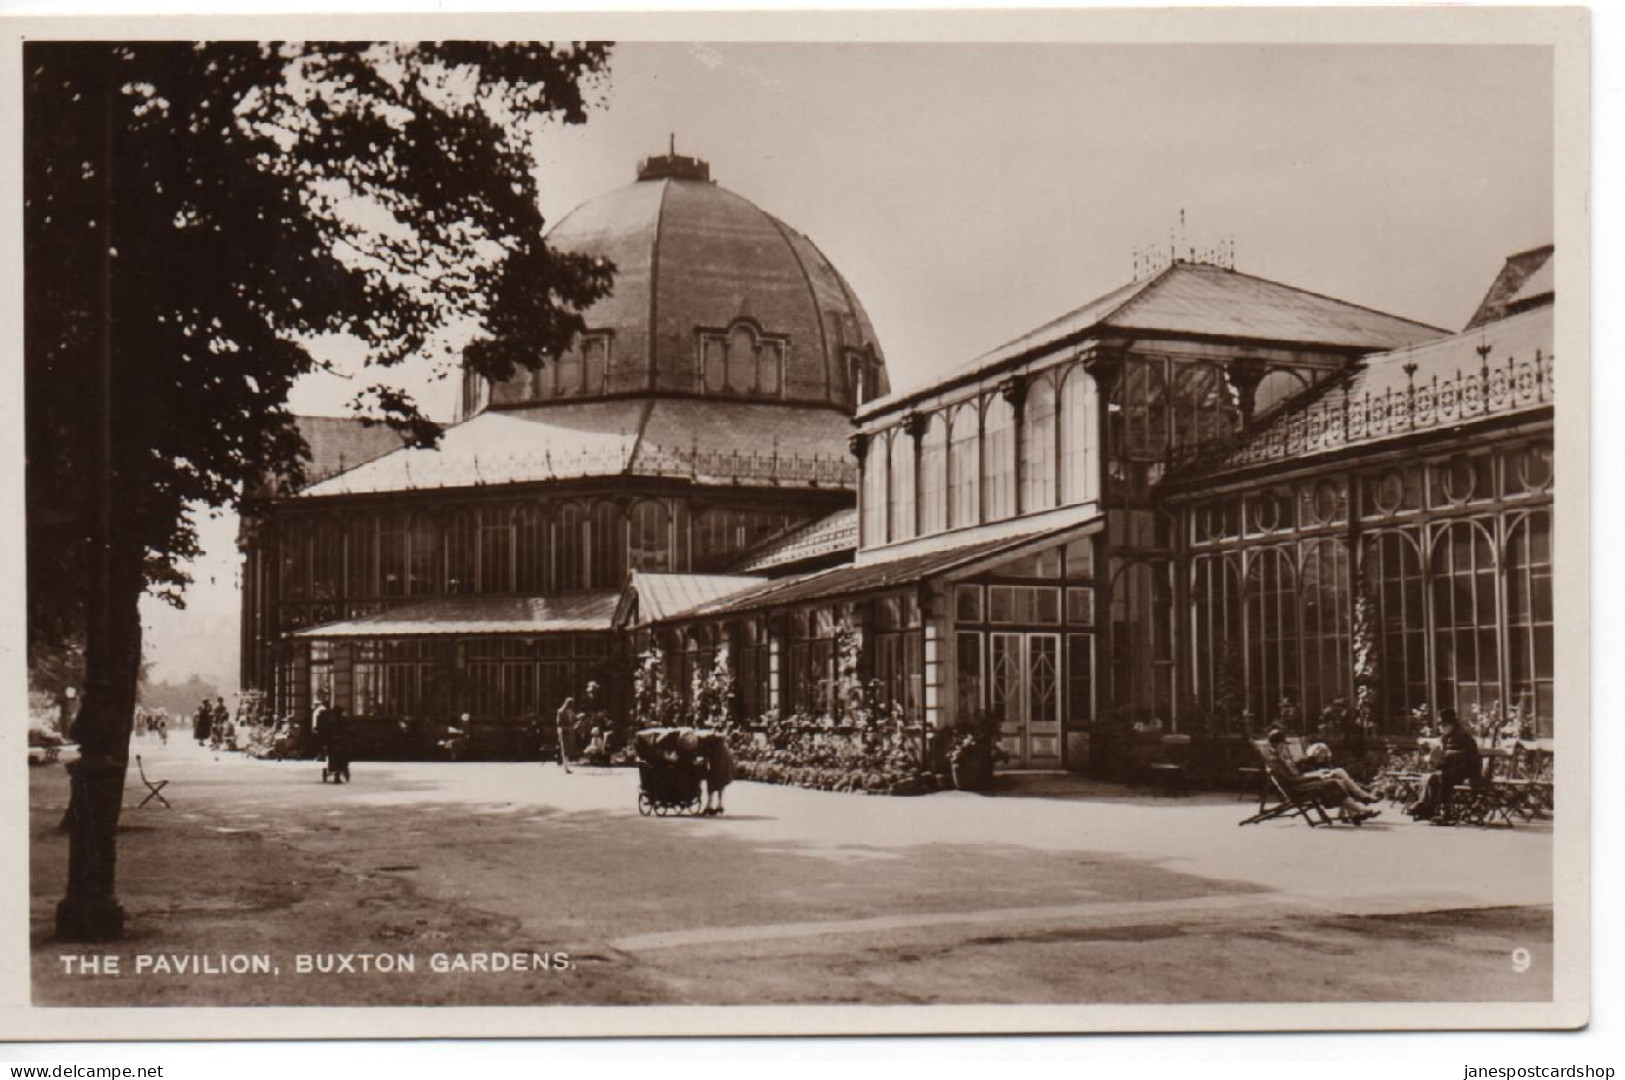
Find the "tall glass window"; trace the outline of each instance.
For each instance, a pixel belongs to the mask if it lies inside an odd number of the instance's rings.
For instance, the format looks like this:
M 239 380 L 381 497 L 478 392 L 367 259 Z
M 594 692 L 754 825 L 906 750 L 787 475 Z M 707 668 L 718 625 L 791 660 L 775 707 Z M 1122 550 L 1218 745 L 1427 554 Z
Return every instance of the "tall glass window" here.
M 984 421 L 983 483 L 986 520 L 993 521 L 1001 520 L 1015 515 L 1015 409 L 1002 393 L 993 395 L 987 406 Z
M 483 593 L 501 593 L 512 589 L 513 539 L 510 507 L 502 505 L 483 506 L 479 511 L 479 591 Z
M 433 595 L 437 590 L 442 563 L 440 525 L 437 519 L 427 514 L 413 514 L 411 520 L 409 530 L 408 594 L 414 596 Z
M 1024 513 L 1049 509 L 1056 504 L 1056 397 L 1053 384 L 1047 374 L 1036 377 L 1029 382 L 1023 407 L 1022 444 L 1022 509 Z
M 627 542 L 625 518 L 618 507 L 609 501 L 596 503 L 593 509 L 591 534 L 590 587 L 596 589 L 620 588 L 625 575 Z
M 1300 671 L 1297 623 L 1296 573 L 1291 549 L 1270 547 L 1256 551 L 1247 578 L 1248 605 L 1247 638 L 1249 643 L 1251 675 L 1251 705 L 1255 716 L 1266 724 L 1285 724 L 1297 728 L 1303 718 L 1287 715 L 1300 707 Z
M 1304 705 L 1307 721 L 1313 723 L 1328 704 L 1338 698 L 1348 699 L 1351 693 L 1352 664 L 1349 635 L 1351 614 L 1347 589 L 1347 550 L 1341 540 L 1326 539 L 1306 545 L 1299 587 L 1304 673 Z
M 644 500 L 634 506 L 630 519 L 631 541 L 630 557 L 632 569 L 650 572 L 670 572 L 672 568 L 670 545 L 671 521 L 666 505 L 658 500 Z
M 1455 706 L 1465 719 L 1475 706 L 1488 709 L 1500 700 L 1500 679 L 1497 637 L 1497 570 L 1494 548 L 1487 530 L 1476 522 L 1456 522 L 1442 528 L 1435 536 L 1430 569 L 1433 599 L 1435 707 Z
M 446 529 L 446 590 L 448 594 L 466 594 L 474 591 L 475 581 L 475 528 L 472 513 L 466 509 L 458 509 L 448 515 Z
M 879 432 L 871 436 L 862 467 L 861 541 L 864 548 L 886 544 L 888 534 L 887 517 L 889 454 L 889 439 L 887 433 Z
M 556 587 L 561 591 L 573 591 L 587 588 L 585 535 L 587 530 L 586 513 L 579 503 L 564 503 L 558 510 L 554 548 L 556 561 Z
M 1531 513 L 1515 523 L 1509 535 L 1506 572 L 1507 591 L 1509 682 L 1512 699 L 1527 718 L 1533 712 L 1537 734 L 1547 738 L 1553 733 L 1554 701 L 1554 646 L 1552 576 L 1552 515 L 1545 510 Z
M 1405 731 L 1405 720 L 1410 711 L 1429 702 L 1426 641 L 1425 582 L 1420 543 L 1415 532 L 1406 530 L 1380 532 L 1366 537 L 1362 578 L 1376 606 L 1378 662 L 1382 709 L 1389 730 Z
M 1060 422 L 1061 428 L 1061 501 L 1069 505 L 1098 499 L 1098 401 L 1095 380 L 1079 365 L 1074 365 L 1067 373 L 1062 389 Z
M 1240 714 L 1246 703 L 1244 695 L 1246 683 L 1243 628 L 1244 610 L 1239 554 L 1198 557 L 1194 562 L 1192 584 L 1192 615 L 1195 629 L 1194 644 L 1195 683 L 1202 698 L 1231 730 L 1239 729 Z
M 919 482 L 920 486 L 919 534 L 928 535 L 943 531 L 947 526 L 947 425 L 940 413 L 933 413 L 930 417 L 920 443 Z
M 950 511 L 952 527 L 958 528 L 976 524 L 981 520 L 980 502 L 979 413 L 975 403 L 966 403 L 954 411 L 950 436 Z
M 533 504 L 522 504 L 514 509 L 515 543 L 515 589 L 521 593 L 539 593 L 545 590 L 546 545 L 545 540 L 546 523 L 541 508 Z
M 915 535 L 915 497 L 914 438 L 905 430 L 899 429 L 893 432 L 889 462 L 889 490 L 890 540 L 895 541 L 910 539 Z
M 379 518 L 380 595 L 386 597 L 399 597 L 407 594 L 407 552 L 408 532 L 406 515 L 399 513 L 386 513 Z

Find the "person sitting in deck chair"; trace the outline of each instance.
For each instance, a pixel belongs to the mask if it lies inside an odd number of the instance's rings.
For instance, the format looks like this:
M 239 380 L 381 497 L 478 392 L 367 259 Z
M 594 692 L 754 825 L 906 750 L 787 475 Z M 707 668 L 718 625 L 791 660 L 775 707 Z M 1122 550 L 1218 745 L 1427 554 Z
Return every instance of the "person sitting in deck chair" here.
M 1332 751 L 1324 742 L 1316 742 L 1307 749 L 1304 760 L 1308 767 L 1303 775 L 1314 778 L 1330 779 L 1336 782 L 1352 797 L 1363 803 L 1370 804 L 1380 800 L 1380 796 L 1366 789 L 1351 777 L 1347 771 L 1331 764 Z
M 1381 811 L 1366 809 L 1345 786 L 1333 778 L 1304 772 L 1292 758 L 1286 746 L 1285 734 L 1279 729 L 1273 729 L 1266 735 L 1270 753 L 1266 763 L 1273 777 L 1293 799 L 1315 799 L 1339 809 L 1344 820 L 1351 822 L 1360 822 L 1377 817 Z

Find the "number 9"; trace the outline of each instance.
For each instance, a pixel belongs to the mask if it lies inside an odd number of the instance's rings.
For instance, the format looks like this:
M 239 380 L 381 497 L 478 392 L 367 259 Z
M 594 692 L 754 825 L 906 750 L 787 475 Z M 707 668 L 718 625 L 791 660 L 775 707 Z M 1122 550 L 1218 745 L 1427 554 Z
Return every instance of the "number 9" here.
M 1532 964 L 1532 958 L 1528 948 L 1520 947 L 1513 950 L 1511 954 L 1512 967 L 1515 973 L 1522 974 L 1527 972 Z

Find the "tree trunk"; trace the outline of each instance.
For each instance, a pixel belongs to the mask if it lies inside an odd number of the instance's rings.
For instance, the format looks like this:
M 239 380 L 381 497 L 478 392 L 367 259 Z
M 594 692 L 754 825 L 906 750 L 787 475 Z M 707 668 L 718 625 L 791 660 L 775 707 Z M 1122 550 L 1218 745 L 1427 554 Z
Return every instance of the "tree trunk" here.
M 57 937 L 62 940 L 89 941 L 114 939 L 123 935 L 123 911 L 115 892 L 116 842 L 126 776 L 141 653 L 140 597 L 144 587 L 139 556 L 115 552 L 105 632 L 94 632 L 86 642 L 86 691 L 72 734 L 80 749 L 80 759 L 70 764 L 69 859 L 67 891 L 56 912 Z

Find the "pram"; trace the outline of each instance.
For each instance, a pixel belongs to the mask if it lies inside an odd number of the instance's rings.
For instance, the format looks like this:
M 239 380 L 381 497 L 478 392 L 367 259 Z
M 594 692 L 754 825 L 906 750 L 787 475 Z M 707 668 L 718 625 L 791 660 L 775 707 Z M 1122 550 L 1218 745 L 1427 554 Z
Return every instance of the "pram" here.
M 640 779 L 638 809 L 641 816 L 665 816 L 684 813 L 699 814 L 703 806 L 700 784 L 706 772 L 697 756 L 693 729 L 655 728 L 638 732 L 635 741 Z

